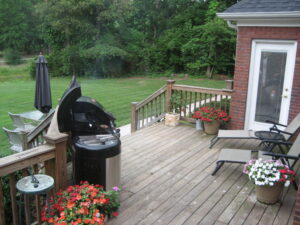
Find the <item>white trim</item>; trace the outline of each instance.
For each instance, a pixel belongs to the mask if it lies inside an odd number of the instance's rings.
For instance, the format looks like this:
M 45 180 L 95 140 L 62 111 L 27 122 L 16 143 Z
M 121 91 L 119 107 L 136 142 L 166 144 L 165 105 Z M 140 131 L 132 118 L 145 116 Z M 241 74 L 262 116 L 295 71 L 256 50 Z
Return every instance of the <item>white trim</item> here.
M 217 13 L 217 16 L 224 19 L 229 20 L 245 19 L 256 18 L 261 18 L 259 19 L 266 18 L 300 18 L 300 11 L 295 11 L 291 12 L 253 12 L 235 13 Z
M 291 82 L 288 83 L 286 75 L 285 78 L 284 85 L 289 85 L 289 94 L 288 101 L 285 108 L 287 108 L 285 115 L 282 115 L 282 110 L 280 117 L 280 123 L 287 124 L 290 107 L 294 75 L 295 62 L 297 49 L 297 41 L 291 40 L 268 40 L 256 39 L 252 41 L 251 59 L 250 63 L 248 83 L 247 98 L 245 118 L 245 129 L 253 129 L 252 120 L 253 114 L 252 116 L 253 110 L 253 97 L 257 98 L 256 97 L 256 93 L 251 93 L 256 82 L 257 82 L 258 77 L 253 73 L 257 72 L 255 67 L 256 63 L 260 63 L 260 55 L 258 56 L 255 54 L 257 50 L 257 46 L 260 44 L 264 44 L 271 45 L 269 44 L 278 45 L 282 44 L 291 45 L 291 49 L 289 57 L 291 60 L 287 58 L 287 62 L 286 69 L 285 73 L 291 73 L 292 77 Z M 255 122 L 258 127 L 263 128 L 267 124 Z M 285 88 L 287 87 L 282 87 Z
M 257 19 L 251 19 L 245 20 L 247 19 L 242 19 L 237 21 L 237 26 L 240 27 L 244 26 L 259 27 L 300 27 L 300 19 L 284 19 L 277 18 L 275 19 L 265 19 L 261 20 Z
M 296 11 L 298 12 L 264 12 L 242 13 L 217 13 L 217 16 L 228 21 L 233 21 L 237 22 L 237 26 L 258 26 L 279 27 L 300 27 L 300 12 Z

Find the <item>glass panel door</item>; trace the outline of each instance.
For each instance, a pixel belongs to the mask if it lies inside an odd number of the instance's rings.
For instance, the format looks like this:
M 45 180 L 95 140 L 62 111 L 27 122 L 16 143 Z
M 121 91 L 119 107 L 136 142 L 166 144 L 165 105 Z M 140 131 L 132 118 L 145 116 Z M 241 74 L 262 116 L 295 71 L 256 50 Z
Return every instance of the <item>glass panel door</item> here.
M 254 40 L 252 46 L 251 61 L 249 77 L 248 90 L 247 105 L 245 127 L 246 129 L 257 130 L 267 130 L 272 126 L 264 121 L 271 120 L 287 125 L 289 112 L 295 63 L 297 45 L 296 41 L 261 40 Z
M 259 72 L 258 89 L 257 96 L 255 117 L 255 121 L 260 122 L 264 122 L 267 120 L 272 120 L 276 122 L 279 122 L 280 113 L 285 72 L 286 60 L 287 52 L 276 52 L 262 51 L 261 54 L 260 68 Z

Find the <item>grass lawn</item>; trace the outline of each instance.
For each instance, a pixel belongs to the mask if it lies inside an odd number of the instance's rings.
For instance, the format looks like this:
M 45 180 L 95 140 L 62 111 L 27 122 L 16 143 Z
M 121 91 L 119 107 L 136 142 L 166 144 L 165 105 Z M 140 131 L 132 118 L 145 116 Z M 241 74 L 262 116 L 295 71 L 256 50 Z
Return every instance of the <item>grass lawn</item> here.
M 131 108 L 130 103 L 134 101 L 140 101 L 154 92 L 166 83 L 166 79 L 158 78 L 133 78 L 111 79 L 91 79 L 83 78 L 78 80 L 80 81 L 83 96 L 89 96 L 94 98 L 104 106 L 108 111 L 112 112 L 117 119 L 116 122 L 118 127 L 130 123 L 130 113 Z M 11 120 L 8 115 L 7 112 L 18 113 L 35 110 L 33 106 L 35 89 L 35 81 L 28 79 L 14 79 L 5 79 L 6 81 L 0 81 L 0 91 L 1 95 L 0 102 L 0 126 L 12 129 Z M 51 78 L 51 85 L 53 108 L 57 105 L 59 99 L 70 82 L 71 78 Z M 178 79 L 175 83 L 206 87 L 221 88 L 225 87 L 225 81 L 219 80 L 198 79 L 188 78 L 190 79 L 182 80 Z M 0 133 L 0 155 L 10 154 L 9 145 L 6 136 L 2 130 Z M 0 78 L 2 71 L 0 66 Z

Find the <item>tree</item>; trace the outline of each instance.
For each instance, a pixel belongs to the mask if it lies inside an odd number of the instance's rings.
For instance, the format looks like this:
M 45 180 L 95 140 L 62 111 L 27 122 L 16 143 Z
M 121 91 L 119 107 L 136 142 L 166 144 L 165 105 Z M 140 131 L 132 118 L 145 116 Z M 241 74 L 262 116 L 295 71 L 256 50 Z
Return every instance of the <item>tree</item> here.
M 59 64 L 64 64 L 64 71 L 59 71 L 65 75 L 76 74 L 91 73 L 97 76 L 104 75 L 109 71 L 105 68 L 107 63 L 113 60 L 122 59 L 126 56 L 126 52 L 122 47 L 121 39 L 117 33 L 122 30 L 122 26 L 126 17 L 126 12 L 128 5 L 127 1 L 123 0 L 49 0 L 39 4 L 38 10 L 43 22 L 44 37 L 49 44 L 53 54 L 52 59 L 56 56 L 63 61 Z
M 187 43 L 182 46 L 182 51 L 187 58 L 186 65 L 189 70 L 196 72 L 202 72 L 205 68 L 207 77 L 212 78 L 214 72 L 220 72 L 225 73 L 229 71 L 234 66 L 235 32 L 231 29 L 230 29 L 224 21 L 216 17 L 216 13 L 220 7 L 220 3 L 216 0 L 210 0 L 208 9 L 206 13 L 205 24 L 193 27 L 193 36 Z
M 37 20 L 34 14 L 34 8 L 35 0 L 29 0 L 25 1 L 21 0 L 9 0 L 11 1 L 4 0 L 0 0 L 0 48 L 3 49 L 13 49 L 19 51 L 25 51 L 30 52 L 35 49 L 35 44 L 41 42 L 41 38 L 40 40 L 37 29 Z

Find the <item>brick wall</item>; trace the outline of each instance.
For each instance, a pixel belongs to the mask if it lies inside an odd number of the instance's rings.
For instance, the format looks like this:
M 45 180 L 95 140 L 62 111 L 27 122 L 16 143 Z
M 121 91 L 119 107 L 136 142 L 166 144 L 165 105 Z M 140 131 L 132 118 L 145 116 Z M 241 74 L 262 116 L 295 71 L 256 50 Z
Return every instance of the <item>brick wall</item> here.
M 252 39 L 265 39 L 288 40 L 298 40 L 297 52 L 293 86 L 289 118 L 289 122 L 300 110 L 300 28 L 261 27 L 239 27 L 238 32 L 238 36 L 236 50 L 236 59 L 234 77 L 234 89 L 235 91 L 232 97 L 231 110 L 231 118 L 230 129 L 244 129 L 245 121 L 246 105 L 247 93 L 248 89 L 249 69 L 251 54 Z

